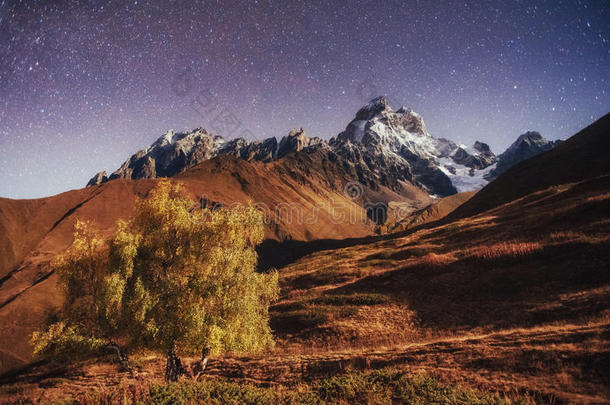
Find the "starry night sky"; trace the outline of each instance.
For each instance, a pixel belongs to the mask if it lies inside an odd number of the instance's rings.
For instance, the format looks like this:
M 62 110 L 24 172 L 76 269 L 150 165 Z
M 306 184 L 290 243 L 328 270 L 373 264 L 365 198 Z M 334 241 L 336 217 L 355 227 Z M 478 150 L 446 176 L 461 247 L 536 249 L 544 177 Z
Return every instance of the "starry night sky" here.
M 405 105 L 422 114 L 432 135 L 470 144 L 476 140 L 486 141 L 498 154 L 526 130 L 538 130 L 547 138 L 565 138 L 610 111 L 610 3 L 605 1 L 382 1 L 169 1 L 32 1 L 0 0 L 0 196 L 15 198 L 41 197 L 84 186 L 91 176 L 101 170 L 114 171 L 125 159 L 170 129 L 183 130 L 201 126 L 228 138 L 244 136 L 250 139 L 286 135 L 291 128 L 304 127 L 310 136 L 332 137 L 344 129 L 359 107 L 375 95 L 386 94 L 395 108 Z M 230 117 L 232 124 L 219 133 L 219 117 Z

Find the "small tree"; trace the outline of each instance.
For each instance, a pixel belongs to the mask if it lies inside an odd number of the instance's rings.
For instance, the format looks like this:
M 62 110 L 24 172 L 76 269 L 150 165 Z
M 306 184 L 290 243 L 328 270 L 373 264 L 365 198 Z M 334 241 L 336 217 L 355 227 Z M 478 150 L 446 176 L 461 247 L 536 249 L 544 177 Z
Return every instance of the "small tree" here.
M 60 279 L 66 290 L 66 302 L 63 312 L 65 321 L 87 336 L 126 340 L 130 346 L 161 350 L 167 354 L 166 380 L 176 380 L 181 371 L 178 353 L 221 353 L 226 351 L 245 352 L 259 351 L 273 344 L 267 307 L 278 295 L 277 273 L 262 274 L 255 272 L 257 257 L 254 247 L 263 240 L 262 215 L 253 206 L 197 210 L 194 203 L 180 194 L 180 187 L 162 179 L 148 197 L 137 204 L 135 218 L 130 222 L 118 221 L 116 233 L 104 251 L 100 239 L 81 223 L 77 223 L 74 245 L 57 263 Z

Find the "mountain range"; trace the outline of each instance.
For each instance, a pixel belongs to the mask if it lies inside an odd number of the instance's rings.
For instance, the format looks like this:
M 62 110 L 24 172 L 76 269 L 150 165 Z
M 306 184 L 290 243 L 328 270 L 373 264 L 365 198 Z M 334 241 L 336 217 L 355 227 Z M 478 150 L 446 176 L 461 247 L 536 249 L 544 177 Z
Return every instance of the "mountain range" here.
M 303 128 L 293 130 L 278 142 L 274 137 L 250 142 L 242 138 L 226 140 L 201 128 L 186 132 L 169 131 L 148 147 L 134 154 L 109 176 L 104 172 L 98 173 L 88 182 L 88 186 L 98 185 L 117 178 L 132 179 L 170 177 L 202 162 L 223 155 L 245 160 L 265 163 L 280 160 L 290 154 L 298 152 L 324 154 L 330 161 L 339 163 L 356 181 L 374 190 L 384 186 L 401 194 L 404 181 L 420 187 L 433 197 L 443 197 L 480 188 L 518 162 L 553 148 L 560 141 L 548 141 L 536 132 L 528 132 L 520 136 L 508 149 L 498 156 L 493 153 L 487 144 L 477 141 L 470 148 L 447 139 L 433 137 L 428 131 L 422 117 L 417 113 L 405 107 L 393 110 L 385 97 L 377 97 L 361 108 L 343 132 L 327 141 L 317 137 L 308 137 Z

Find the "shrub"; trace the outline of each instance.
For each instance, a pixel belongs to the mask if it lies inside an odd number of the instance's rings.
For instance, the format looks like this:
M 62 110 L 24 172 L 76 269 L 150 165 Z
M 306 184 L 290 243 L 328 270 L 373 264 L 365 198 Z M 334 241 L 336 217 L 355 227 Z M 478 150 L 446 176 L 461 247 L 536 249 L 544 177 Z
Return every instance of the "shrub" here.
M 483 393 L 457 385 L 445 384 L 427 375 L 419 374 L 410 376 L 404 372 L 387 369 L 382 369 L 367 373 L 355 373 L 338 376 L 323 380 L 316 384 L 314 390 L 321 399 L 328 403 L 343 403 L 347 404 L 356 403 L 381 404 L 391 403 L 422 404 L 511 404 L 511 401 L 497 394 Z
M 418 264 L 425 267 L 437 267 L 446 265 L 452 263 L 455 259 L 452 254 L 443 254 L 429 253 L 424 256 L 419 260 Z
M 363 403 L 368 404 L 478 404 L 494 404 L 531 403 L 528 399 L 517 397 L 515 402 L 495 393 L 486 393 L 457 385 L 443 383 L 429 376 L 421 374 L 410 375 L 403 371 L 388 369 L 381 369 L 370 372 L 355 372 L 318 380 L 305 384 L 288 387 L 281 386 L 259 387 L 249 383 L 239 383 L 211 380 L 198 382 L 186 381 L 160 385 L 154 384 L 147 387 L 122 385 L 108 389 L 102 388 L 89 393 L 84 397 L 78 398 L 78 403 L 99 404 L 129 403 L 162 405 L 229 404 L 243 404 L 272 405 L 279 404 L 326 405 Z

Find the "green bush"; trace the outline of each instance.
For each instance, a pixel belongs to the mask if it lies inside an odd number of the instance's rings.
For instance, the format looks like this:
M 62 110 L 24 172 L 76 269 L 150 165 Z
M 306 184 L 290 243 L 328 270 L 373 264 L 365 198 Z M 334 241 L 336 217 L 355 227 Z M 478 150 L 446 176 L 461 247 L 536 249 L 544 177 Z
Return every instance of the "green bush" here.
M 288 394 L 282 392 L 278 390 L 267 388 L 260 388 L 252 385 L 221 382 L 208 381 L 199 383 L 184 382 L 174 383 L 166 385 L 158 385 L 151 387 L 149 395 L 150 395 L 148 403 L 156 405 L 185 405 L 205 403 L 206 404 L 264 404 L 293 403 Z
M 465 404 L 497 404 L 530 403 L 526 398 L 513 401 L 495 393 L 484 393 L 456 385 L 444 384 L 433 378 L 425 375 L 409 375 L 403 371 L 388 369 L 375 370 L 377 371 L 351 373 L 315 381 L 310 384 L 291 387 L 280 386 L 265 388 L 252 385 L 210 380 L 195 383 L 188 381 L 152 386 L 140 396 L 134 397 L 128 388 L 116 389 L 96 397 L 90 397 L 88 403 L 112 403 L 119 402 L 161 405 L 222 404 L 289 404 L 315 405 L 336 404 Z
M 318 382 L 314 389 L 318 396 L 327 403 L 356 403 L 379 404 L 391 403 L 424 404 L 511 404 L 511 401 L 496 394 L 478 392 L 471 389 L 453 385 L 443 384 L 433 378 L 423 375 L 408 376 L 405 372 L 382 369 L 367 373 L 354 373 L 334 377 Z
M 510 399 L 496 393 L 485 393 L 461 386 L 443 383 L 429 376 L 421 374 L 411 375 L 403 371 L 391 369 L 382 369 L 369 372 L 355 372 L 318 380 L 311 383 L 288 387 L 284 386 L 260 387 L 251 384 L 212 380 L 196 382 L 184 381 L 169 384 L 139 385 L 120 385 L 116 387 L 102 387 L 77 398 L 66 398 L 63 403 L 112 404 L 118 403 L 129 404 L 178 405 L 211 404 L 245 404 L 268 405 L 283 404 L 289 405 L 380 404 L 511 404 L 526 404 L 534 402 L 526 397 Z M 32 403 L 26 397 L 16 397 L 9 403 L 16 404 Z

